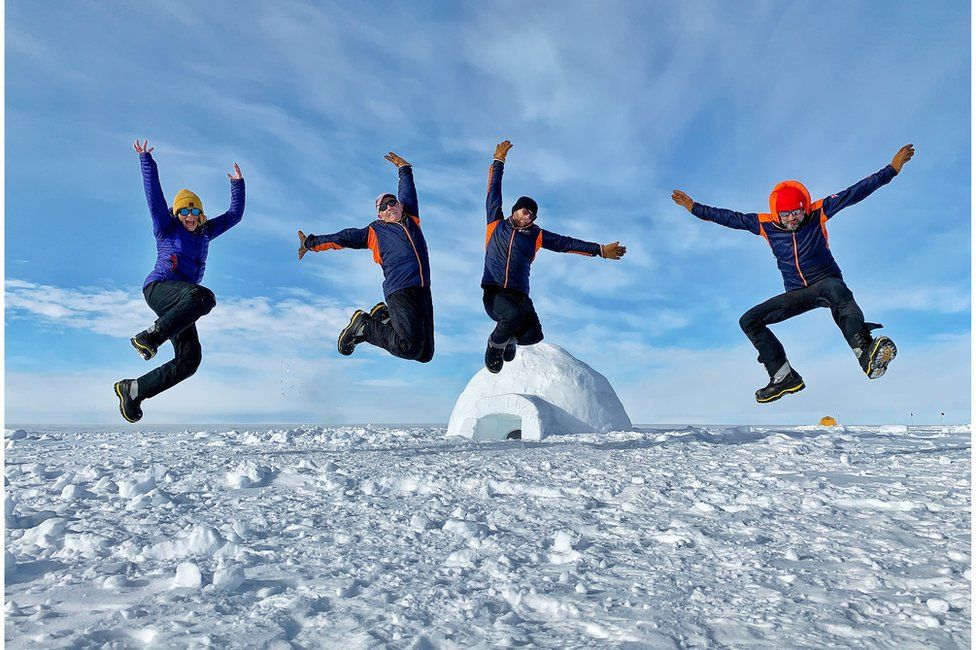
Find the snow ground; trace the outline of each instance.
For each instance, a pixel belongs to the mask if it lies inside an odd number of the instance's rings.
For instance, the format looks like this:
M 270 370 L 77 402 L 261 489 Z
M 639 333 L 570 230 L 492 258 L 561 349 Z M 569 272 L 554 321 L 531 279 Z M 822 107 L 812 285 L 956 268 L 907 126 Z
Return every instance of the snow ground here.
M 432 648 L 505 646 L 674 648 L 689 647 L 970 647 L 970 565 L 970 427 L 703 427 L 555 437 L 539 442 L 479 442 L 445 437 L 443 428 L 360 427 L 116 432 L 70 428 L 6 431 L 5 638 L 8 647 L 365 647 Z

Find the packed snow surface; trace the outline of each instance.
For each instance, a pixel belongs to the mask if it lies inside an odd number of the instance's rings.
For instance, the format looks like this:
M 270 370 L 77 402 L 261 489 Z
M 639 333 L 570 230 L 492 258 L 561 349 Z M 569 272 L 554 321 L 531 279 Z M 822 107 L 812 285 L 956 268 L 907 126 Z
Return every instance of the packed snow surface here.
M 616 648 L 767 647 L 969 648 L 970 644 L 970 427 L 686 427 L 558 436 L 540 441 L 477 441 L 446 436 L 442 428 L 364 427 L 137 431 L 25 428 L 5 435 L 5 638 L 7 647 L 281 647 L 327 648 L 612 647 Z
M 456 402 L 450 418 L 448 434 L 483 440 L 504 439 L 512 430 L 520 430 L 522 440 L 538 440 L 547 436 L 572 433 L 627 431 L 632 428 L 631 421 L 609 381 L 601 374 L 557 345 L 543 342 L 532 346 L 520 346 L 513 361 L 507 362 L 499 373 L 494 374 L 483 368 L 472 378 Z

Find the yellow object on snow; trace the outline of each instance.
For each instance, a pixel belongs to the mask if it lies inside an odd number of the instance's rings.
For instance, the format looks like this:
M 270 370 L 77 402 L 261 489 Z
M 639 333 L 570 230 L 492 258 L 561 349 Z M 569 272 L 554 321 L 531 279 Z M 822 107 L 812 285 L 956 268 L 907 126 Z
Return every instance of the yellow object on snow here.
M 820 421 L 820 425 L 825 426 L 836 426 L 837 422 L 834 417 L 828 416 L 824 416 Z

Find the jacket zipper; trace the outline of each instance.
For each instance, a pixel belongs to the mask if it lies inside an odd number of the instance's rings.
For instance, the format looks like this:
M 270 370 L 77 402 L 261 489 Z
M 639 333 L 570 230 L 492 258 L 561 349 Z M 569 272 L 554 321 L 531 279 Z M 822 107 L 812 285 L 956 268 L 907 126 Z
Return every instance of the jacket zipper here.
M 403 229 L 412 247 L 416 257 L 418 264 L 418 269 L 421 281 L 421 287 L 425 286 L 425 283 L 422 265 L 419 255 L 412 239 L 406 227 L 403 223 L 399 223 Z
M 804 285 L 805 286 L 809 286 L 804 276 L 801 271 L 798 259 L 798 252 L 795 231 L 792 235 L 794 252 L 795 265 L 797 270 Z
M 511 257 L 511 253 L 514 240 L 514 236 L 517 230 L 513 227 L 509 245 L 506 263 L 505 280 L 504 278 L 503 288 L 507 288 L 508 279 L 509 275 L 509 269 Z

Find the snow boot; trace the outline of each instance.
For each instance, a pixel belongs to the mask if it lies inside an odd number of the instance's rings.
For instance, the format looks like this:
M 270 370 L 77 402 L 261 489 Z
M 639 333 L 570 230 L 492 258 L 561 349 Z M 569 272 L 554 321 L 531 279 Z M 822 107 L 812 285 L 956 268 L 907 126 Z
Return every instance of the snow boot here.
M 141 400 L 131 397 L 131 387 L 134 381 L 131 379 L 124 379 L 114 384 L 115 393 L 119 400 L 119 406 L 120 412 L 124 419 L 130 423 L 134 423 L 140 420 L 143 415 L 140 405 Z
M 757 403 L 766 403 L 778 400 L 786 394 L 795 393 L 805 388 L 805 384 L 801 376 L 794 370 L 790 368 L 788 373 L 784 377 L 778 381 L 772 376 L 767 386 L 756 391 L 755 395 Z
M 503 357 L 504 362 L 510 362 L 514 360 L 516 353 L 517 349 L 517 345 L 514 340 L 510 340 L 506 346 L 504 350 Z
M 897 353 L 897 348 L 891 339 L 883 335 L 876 338 L 871 337 L 870 333 L 867 331 L 857 336 L 852 348 L 863 372 L 871 379 L 875 379 L 884 375 L 890 362 L 894 359 Z
M 338 352 L 343 355 L 347 356 L 353 354 L 356 345 L 366 340 L 364 335 L 366 323 L 369 316 L 363 311 L 357 309 L 351 317 L 348 325 L 343 329 L 339 335 L 337 344 Z
M 130 342 L 144 360 L 149 361 L 156 355 L 158 347 L 161 343 L 158 331 L 155 324 L 149 328 L 139 333 L 130 338 Z
M 504 355 L 506 350 L 506 346 L 496 346 L 489 338 L 485 354 L 485 365 L 489 372 L 496 374 L 501 370 L 504 364 Z
M 370 318 L 380 323 L 385 324 L 389 322 L 391 318 L 387 304 L 383 302 L 378 303 L 370 310 L 369 314 Z

